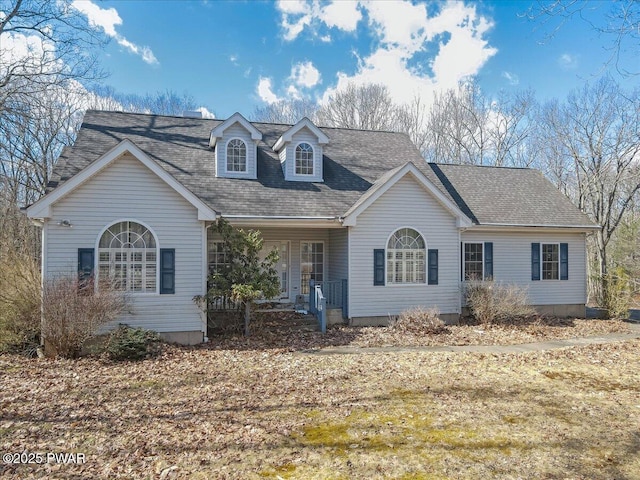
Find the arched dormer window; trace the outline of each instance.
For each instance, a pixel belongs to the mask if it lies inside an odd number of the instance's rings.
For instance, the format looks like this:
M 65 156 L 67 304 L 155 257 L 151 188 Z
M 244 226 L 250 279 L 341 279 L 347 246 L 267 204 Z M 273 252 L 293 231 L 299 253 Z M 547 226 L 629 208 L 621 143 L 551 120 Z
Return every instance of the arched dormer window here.
M 238 138 L 234 138 L 227 143 L 226 156 L 226 170 L 229 172 L 247 172 L 247 151 L 245 142 Z
M 423 237 L 419 232 L 411 228 L 401 228 L 393 233 L 388 242 L 387 247 L 387 284 L 405 284 L 426 283 L 426 245 Z
M 301 143 L 296 146 L 295 153 L 295 175 L 314 175 L 314 154 L 313 147 L 307 143 Z
M 157 244 L 154 234 L 144 225 L 130 221 L 122 221 L 112 225 L 103 232 L 98 244 L 98 285 L 107 283 L 116 289 L 133 292 L 157 293 Z

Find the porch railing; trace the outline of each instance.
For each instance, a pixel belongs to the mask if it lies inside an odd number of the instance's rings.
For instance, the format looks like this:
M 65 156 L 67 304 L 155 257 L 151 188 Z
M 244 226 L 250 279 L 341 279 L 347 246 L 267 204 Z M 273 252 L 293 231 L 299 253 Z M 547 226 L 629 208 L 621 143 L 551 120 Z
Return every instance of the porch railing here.
M 327 300 L 323 293 L 321 283 L 315 284 L 315 280 L 310 280 L 309 307 L 309 311 L 318 318 L 320 329 L 322 333 L 326 333 L 326 318 Z

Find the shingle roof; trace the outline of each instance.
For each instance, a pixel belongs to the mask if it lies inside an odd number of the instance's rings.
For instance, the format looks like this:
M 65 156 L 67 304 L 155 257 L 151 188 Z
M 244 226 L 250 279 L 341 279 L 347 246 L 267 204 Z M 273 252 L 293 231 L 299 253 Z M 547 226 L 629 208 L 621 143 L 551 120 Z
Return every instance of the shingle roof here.
M 258 145 L 257 180 L 215 178 L 213 150 L 208 146 L 210 131 L 223 121 L 218 120 L 98 111 L 89 110 L 86 114 L 74 145 L 64 149 L 54 170 L 49 190 L 60 185 L 126 138 L 133 142 L 170 174 L 213 209 L 224 215 L 332 217 L 341 216 L 387 172 L 412 161 L 442 192 L 450 198 L 476 223 L 535 225 L 590 225 L 588 218 L 580 212 L 549 182 L 536 170 L 434 164 L 426 163 L 407 135 L 399 133 L 329 128 L 320 128 L 331 140 L 323 148 L 324 183 L 285 182 L 279 159 L 271 147 L 291 125 L 252 123 L 264 136 Z

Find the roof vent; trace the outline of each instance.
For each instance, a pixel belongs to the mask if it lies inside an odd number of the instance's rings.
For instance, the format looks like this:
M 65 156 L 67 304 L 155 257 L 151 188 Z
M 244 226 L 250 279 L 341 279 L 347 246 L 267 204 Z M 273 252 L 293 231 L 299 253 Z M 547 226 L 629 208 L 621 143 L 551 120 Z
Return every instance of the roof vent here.
M 190 118 L 202 118 L 202 112 L 200 111 L 184 111 L 183 113 L 183 117 Z

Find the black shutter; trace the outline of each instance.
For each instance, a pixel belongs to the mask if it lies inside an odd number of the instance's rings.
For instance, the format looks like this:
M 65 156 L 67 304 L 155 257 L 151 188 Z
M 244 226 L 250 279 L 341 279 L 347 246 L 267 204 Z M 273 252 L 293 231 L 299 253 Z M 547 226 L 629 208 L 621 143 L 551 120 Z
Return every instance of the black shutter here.
M 438 285 L 438 249 L 428 249 L 428 285 Z
M 493 242 L 484 242 L 484 280 L 493 279 Z
M 373 258 L 374 266 L 374 280 L 373 282 L 374 286 L 381 286 L 385 285 L 385 249 L 374 249 L 374 260 Z
M 531 243 L 531 277 L 532 281 L 540 281 L 540 243 Z
M 92 279 L 94 267 L 94 248 L 78 248 L 78 280 L 79 288 L 82 289 L 88 286 Z
M 464 268 L 465 260 L 464 243 L 460 241 L 460 250 L 461 254 L 460 257 L 461 261 L 460 266 L 460 281 L 464 281 Z
M 560 243 L 560 280 L 568 280 L 568 243 Z
M 160 249 L 160 294 L 175 294 L 175 249 Z

